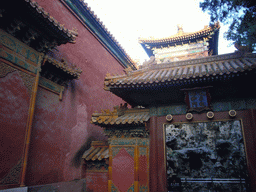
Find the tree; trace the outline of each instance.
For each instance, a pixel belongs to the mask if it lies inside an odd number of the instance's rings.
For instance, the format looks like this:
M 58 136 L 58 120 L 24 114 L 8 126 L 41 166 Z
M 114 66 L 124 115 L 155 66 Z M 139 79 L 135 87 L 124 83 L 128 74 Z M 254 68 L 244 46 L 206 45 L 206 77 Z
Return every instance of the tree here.
M 255 50 L 256 46 L 256 4 L 255 0 L 205 0 L 202 2 L 200 2 L 200 7 L 204 12 L 208 12 L 210 15 L 210 24 L 214 24 L 217 20 L 229 26 L 229 30 L 225 33 L 225 38 L 228 40 L 232 40 L 238 46 L 247 46 L 249 51 Z

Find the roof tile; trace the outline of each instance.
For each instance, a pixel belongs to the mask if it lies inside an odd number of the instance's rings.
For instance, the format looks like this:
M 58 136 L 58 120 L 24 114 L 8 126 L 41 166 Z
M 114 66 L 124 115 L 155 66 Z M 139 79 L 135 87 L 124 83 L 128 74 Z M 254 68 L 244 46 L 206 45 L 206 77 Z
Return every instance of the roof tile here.
M 206 27 L 203 29 L 196 32 L 188 33 L 183 33 L 185 32 L 179 33 L 178 33 L 169 37 L 165 38 L 139 38 L 139 43 L 144 44 L 156 44 L 165 42 L 173 42 L 181 40 L 186 40 L 197 38 L 201 36 L 203 36 L 207 35 L 211 33 L 215 30 L 218 30 L 220 27 L 219 23 L 215 23 L 215 25 L 214 26 L 210 26 Z
M 25 2 L 29 3 L 32 8 L 33 8 L 46 19 L 47 19 L 55 26 L 61 31 L 65 33 L 68 37 L 70 37 L 69 43 L 70 42 L 74 42 L 77 35 L 74 34 L 72 30 L 69 30 L 64 27 L 64 25 L 62 25 L 53 17 L 40 6 L 39 7 L 38 3 L 32 0 L 25 0 Z
M 117 109 L 119 110 L 114 110 L 111 114 L 101 113 L 94 113 L 92 116 L 91 123 L 105 127 L 111 125 L 121 125 L 138 124 L 142 124 L 147 121 L 148 121 L 150 117 L 148 109 Z
M 235 73 L 251 70 L 256 67 L 256 54 L 250 53 L 241 54 L 237 53 L 232 54 L 228 54 L 224 55 L 213 56 L 197 59 L 193 59 L 185 61 L 173 62 L 157 64 L 149 64 L 134 72 L 132 72 L 128 75 L 125 75 L 105 78 L 105 84 L 108 88 L 107 91 L 111 88 L 118 87 L 118 88 L 135 86 L 142 86 L 145 84 L 172 83 L 174 83 L 179 80 L 196 78 L 200 78 L 210 76 L 214 76 L 226 74 Z
M 84 159 L 87 161 L 92 160 L 92 161 L 105 159 L 109 157 L 109 148 L 107 142 L 103 141 L 93 141 L 90 148 L 86 151 L 84 153 L 82 157 Z

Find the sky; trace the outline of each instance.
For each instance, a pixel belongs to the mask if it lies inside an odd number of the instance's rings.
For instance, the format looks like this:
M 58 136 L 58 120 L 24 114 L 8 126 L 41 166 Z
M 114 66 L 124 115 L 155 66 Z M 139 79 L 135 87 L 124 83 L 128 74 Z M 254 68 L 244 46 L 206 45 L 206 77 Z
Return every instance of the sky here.
M 165 38 L 173 35 L 177 33 L 177 25 L 179 24 L 183 25 L 184 32 L 194 32 L 203 29 L 205 25 L 209 25 L 210 17 L 208 14 L 203 12 L 199 6 L 200 0 L 122 0 L 84 0 L 92 10 L 103 23 L 108 30 L 115 38 L 126 52 L 133 60 L 138 61 L 142 64 L 144 61 L 149 59 L 144 50 L 138 42 L 139 37 L 145 38 L 149 37 L 160 38 Z M 224 32 L 229 28 L 221 24 L 219 39 L 219 54 L 230 53 L 236 51 L 233 45 L 230 46 L 231 42 L 226 41 L 223 36 Z

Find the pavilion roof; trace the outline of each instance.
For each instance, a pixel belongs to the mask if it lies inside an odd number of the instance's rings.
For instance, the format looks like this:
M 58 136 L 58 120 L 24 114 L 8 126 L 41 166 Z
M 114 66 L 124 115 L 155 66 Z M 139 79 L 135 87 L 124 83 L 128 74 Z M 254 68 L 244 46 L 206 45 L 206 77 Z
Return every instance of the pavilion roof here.
M 162 38 L 151 38 L 153 37 L 147 38 L 139 38 L 139 42 L 148 55 L 149 57 L 154 55 L 153 50 L 155 48 L 159 48 L 173 46 L 185 44 L 193 42 L 197 42 L 199 40 L 205 40 L 209 42 L 209 52 L 213 55 L 217 55 L 218 53 L 218 40 L 219 30 L 220 26 L 218 22 L 211 26 L 206 26 L 201 30 L 194 32 L 188 33 L 183 31 L 182 27 L 178 27 L 178 31 L 179 32 L 174 35 L 168 37 Z
M 127 71 L 127 75 L 113 76 L 107 74 L 104 84 L 105 86 L 105 90 L 111 91 L 113 89 L 119 90 L 126 89 L 136 89 L 150 86 L 167 85 L 172 85 L 177 84 L 183 81 L 195 81 L 204 79 L 209 77 L 212 78 L 218 78 L 219 76 L 236 74 L 240 72 L 249 71 L 256 67 L 256 54 L 250 53 L 244 53 L 234 52 L 236 53 L 222 55 L 212 56 L 197 59 L 193 59 L 181 61 L 173 62 L 169 62 L 166 60 L 159 64 L 157 64 L 153 57 L 138 70 L 136 71 Z
M 139 38 L 139 43 L 142 44 L 157 44 L 181 42 L 182 41 L 196 39 L 210 35 L 217 30 L 219 30 L 220 26 L 219 23 L 214 24 L 216 25 L 210 26 L 206 26 L 202 29 L 198 31 L 194 32 L 183 32 L 183 30 L 179 30 L 177 34 L 168 37 L 162 38 L 151 38 L 153 37 L 147 38 Z

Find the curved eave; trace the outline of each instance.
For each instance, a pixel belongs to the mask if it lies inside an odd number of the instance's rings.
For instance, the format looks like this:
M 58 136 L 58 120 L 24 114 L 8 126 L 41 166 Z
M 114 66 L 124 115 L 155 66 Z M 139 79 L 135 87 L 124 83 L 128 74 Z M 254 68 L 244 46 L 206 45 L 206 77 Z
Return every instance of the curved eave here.
M 109 77 L 105 79 L 105 89 L 110 91 L 114 90 L 127 89 L 134 89 L 150 87 L 165 86 L 176 85 L 181 84 L 185 82 L 192 83 L 208 81 L 210 78 L 211 80 L 229 77 L 246 72 L 246 71 L 250 71 L 256 68 L 256 54 L 252 54 L 240 55 L 238 53 L 234 54 L 230 54 L 219 56 L 214 56 L 201 59 L 197 59 L 180 62 L 154 65 L 148 68 L 142 69 L 132 73 L 126 76 L 114 77 L 113 78 Z
M 9 0 L 1 3 L 2 15 L 0 18 L 0 23 L 1 28 L 14 36 L 28 45 L 37 50 L 35 40 L 41 44 L 47 44 L 48 50 L 58 45 L 75 42 L 76 32 L 73 32 L 67 29 L 61 24 L 53 17 L 40 6 L 37 2 L 30 0 Z M 29 41 L 26 39 L 31 38 Z
M 220 25 L 217 25 L 213 27 L 208 27 L 208 28 L 197 32 L 191 33 L 186 33 L 179 35 L 177 35 L 165 38 L 153 39 L 145 39 L 141 38 L 139 39 L 139 43 L 143 44 L 147 43 L 148 44 L 152 44 L 154 45 L 166 43 L 174 43 L 189 40 L 200 38 L 210 35 L 214 32 L 218 31 L 220 27 L 218 26 Z
M 108 147 L 107 142 L 97 141 L 92 141 L 91 147 L 86 151 L 84 153 L 82 157 L 85 161 L 93 161 L 97 160 L 102 161 L 100 160 L 108 159 L 109 157 L 109 145 Z
M 144 126 L 145 122 L 147 122 L 148 121 L 150 117 L 149 110 L 147 109 L 128 109 L 128 110 L 123 112 L 123 114 L 118 116 L 114 116 L 103 114 L 95 113 L 92 115 L 91 122 L 92 123 L 99 126 L 104 127 L 128 127 L 126 126 L 133 127 Z
M 159 92 L 162 88 L 173 87 L 171 86 L 195 85 L 201 83 L 205 83 L 214 81 L 219 80 L 226 80 L 236 76 L 241 76 L 243 72 L 231 72 L 227 74 L 226 74 L 205 75 L 196 77 L 186 78 L 180 78 L 170 79 L 163 81 L 158 81 L 142 83 L 134 84 L 124 84 L 120 86 L 115 85 L 111 86 L 108 87 L 108 91 L 109 91 L 115 94 L 118 92 L 123 92 L 135 90 L 137 91 L 142 90 L 159 90 Z M 131 103 L 126 100 L 128 103 Z
M 31 0 L 26 0 L 24 1 L 28 4 L 28 8 L 33 12 L 34 12 L 33 17 L 39 17 L 37 18 L 41 20 L 40 23 L 43 25 L 48 25 L 49 27 L 45 29 L 49 31 L 49 34 L 54 35 L 58 43 L 58 45 L 64 44 L 70 42 L 72 42 L 71 43 L 75 41 L 75 36 L 66 28 L 61 24 L 40 6 L 39 7 L 38 3 Z M 56 34 L 57 32 L 57 36 Z
M 70 79 L 79 79 L 82 72 L 83 71 L 75 66 L 72 67 L 63 62 L 60 62 L 53 58 L 48 56 L 47 59 L 47 61 L 53 65 L 57 68 L 58 68 L 71 77 Z
M 110 33 L 100 21 L 91 9 L 87 5 L 87 4 L 80 0 L 60 0 L 63 2 L 71 9 L 80 20 L 82 23 L 86 25 L 93 35 L 97 37 L 97 38 L 107 49 L 125 68 L 130 67 L 135 70 L 137 70 L 136 65 L 133 61 L 124 50 L 121 46 L 114 38 Z
M 196 40 L 205 38 L 209 38 L 210 50 L 213 50 L 213 55 L 217 55 L 218 53 L 218 41 L 219 29 L 220 27 L 217 23 L 216 26 L 210 27 L 207 28 L 198 32 L 185 34 L 181 35 L 177 35 L 165 38 L 153 39 L 145 39 L 141 38 L 140 37 L 139 42 L 150 58 L 153 54 L 152 48 L 155 47 L 161 47 L 174 46 L 177 44 L 187 43 L 191 41 L 196 41 Z
M 168 82 L 150 83 L 143 85 L 132 85 L 125 87 L 118 88 L 110 87 L 110 92 L 121 98 L 132 106 L 141 106 L 148 107 L 156 105 L 167 105 L 175 103 L 176 104 L 182 104 L 184 101 L 184 92 L 179 90 L 199 87 L 203 87 L 212 86 L 216 89 L 218 89 L 214 94 L 214 98 L 218 98 L 222 97 L 225 98 L 229 98 L 230 94 L 231 94 L 238 98 L 243 96 L 248 97 L 253 97 L 254 92 L 250 91 L 252 82 L 256 82 L 255 81 L 256 70 L 255 69 L 245 72 L 229 73 L 231 74 L 205 76 L 196 78 L 184 79 Z M 228 91 L 222 91 L 226 89 Z M 220 89 L 217 88 L 220 87 Z

